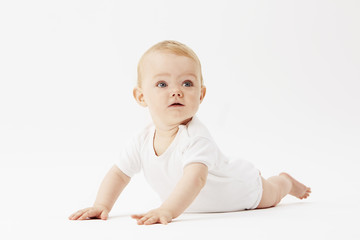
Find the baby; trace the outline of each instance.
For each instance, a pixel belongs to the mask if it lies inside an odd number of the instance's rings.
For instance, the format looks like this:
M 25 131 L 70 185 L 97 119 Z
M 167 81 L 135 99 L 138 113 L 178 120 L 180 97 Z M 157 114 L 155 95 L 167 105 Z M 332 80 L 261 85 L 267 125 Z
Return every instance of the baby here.
M 150 48 L 141 58 L 138 65 L 138 81 L 133 93 L 135 99 L 142 107 L 148 107 L 153 123 L 140 132 L 124 149 L 119 160 L 110 170 L 105 177 L 100 187 L 94 205 L 76 212 L 68 218 L 72 220 L 82 220 L 96 218 L 106 220 L 117 198 L 129 182 L 132 176 L 142 170 L 146 179 L 152 187 L 159 195 L 163 202 L 160 207 L 143 214 L 131 216 L 141 225 L 160 223 L 165 224 L 169 223 L 185 211 L 190 212 L 224 212 L 275 207 L 288 193 L 300 199 L 307 198 L 312 190 L 285 173 L 265 179 L 256 168 L 249 162 L 239 159 L 229 159 L 220 151 L 207 129 L 195 115 L 206 94 L 206 89 L 203 82 L 200 62 L 197 56 L 190 48 L 183 44 L 175 41 L 163 41 Z

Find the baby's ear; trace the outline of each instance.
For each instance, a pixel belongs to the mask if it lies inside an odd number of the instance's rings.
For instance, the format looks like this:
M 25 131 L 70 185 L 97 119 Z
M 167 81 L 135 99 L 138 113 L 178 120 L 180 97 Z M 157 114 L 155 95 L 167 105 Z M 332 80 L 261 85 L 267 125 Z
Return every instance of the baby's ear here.
M 201 88 L 200 102 L 201 104 L 206 94 L 206 88 L 207 87 L 203 86 Z
M 137 87 L 136 86 L 133 90 L 133 95 L 138 104 L 144 107 L 147 107 L 147 105 L 144 99 L 144 96 L 141 88 Z

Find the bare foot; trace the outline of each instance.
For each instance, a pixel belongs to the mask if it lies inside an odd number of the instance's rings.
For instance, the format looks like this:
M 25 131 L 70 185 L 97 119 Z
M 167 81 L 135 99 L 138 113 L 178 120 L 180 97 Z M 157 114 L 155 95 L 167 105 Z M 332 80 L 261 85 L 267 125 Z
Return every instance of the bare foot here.
M 294 178 L 287 173 L 284 172 L 279 174 L 279 176 L 281 176 L 285 177 L 291 181 L 292 185 L 292 189 L 291 189 L 289 194 L 294 196 L 300 199 L 305 199 L 309 196 L 311 192 L 311 188 L 308 187 L 294 179 Z

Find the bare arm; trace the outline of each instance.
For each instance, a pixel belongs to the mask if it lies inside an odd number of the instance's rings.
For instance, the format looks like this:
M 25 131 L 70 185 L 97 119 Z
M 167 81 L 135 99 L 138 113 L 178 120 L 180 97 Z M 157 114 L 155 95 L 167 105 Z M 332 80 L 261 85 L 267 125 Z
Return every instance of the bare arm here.
M 176 186 L 174 190 L 167 200 L 161 205 L 161 208 L 168 209 L 172 212 L 174 218 L 178 217 L 179 215 L 183 213 L 186 209 L 193 201 L 197 196 L 201 190 L 205 185 L 207 177 L 208 171 L 207 166 L 201 163 L 194 163 L 187 166 L 184 170 L 183 176 Z
M 115 202 L 119 196 L 120 194 L 130 181 L 130 177 L 129 177 L 122 172 L 116 165 L 114 165 L 107 174 L 103 180 L 99 189 L 98 192 L 94 206 L 103 206 L 110 212 Z
M 96 218 L 107 219 L 108 214 L 111 210 L 115 202 L 120 194 L 130 181 L 130 177 L 126 176 L 115 164 L 109 171 L 106 175 L 102 182 L 98 191 L 96 199 L 93 207 L 88 208 L 80 210 L 70 216 L 69 219 L 74 220 L 84 220 L 90 218 Z
M 159 222 L 166 224 L 183 213 L 186 209 L 194 200 L 205 185 L 207 177 L 208 171 L 207 166 L 201 163 L 192 163 L 184 168 L 184 173 L 182 177 L 171 194 L 168 198 L 160 207 L 142 215 L 133 215 L 132 217 L 138 220 L 138 224 L 151 224 Z

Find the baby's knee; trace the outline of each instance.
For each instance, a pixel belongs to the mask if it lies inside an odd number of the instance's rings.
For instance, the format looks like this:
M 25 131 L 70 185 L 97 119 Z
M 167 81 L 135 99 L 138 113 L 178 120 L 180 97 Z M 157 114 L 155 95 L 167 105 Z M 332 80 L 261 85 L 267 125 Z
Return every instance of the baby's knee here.
M 271 182 L 267 180 L 263 179 L 263 192 L 261 200 L 259 204 L 258 208 L 267 208 L 276 206 L 280 201 L 281 199 L 281 194 L 277 186 Z

